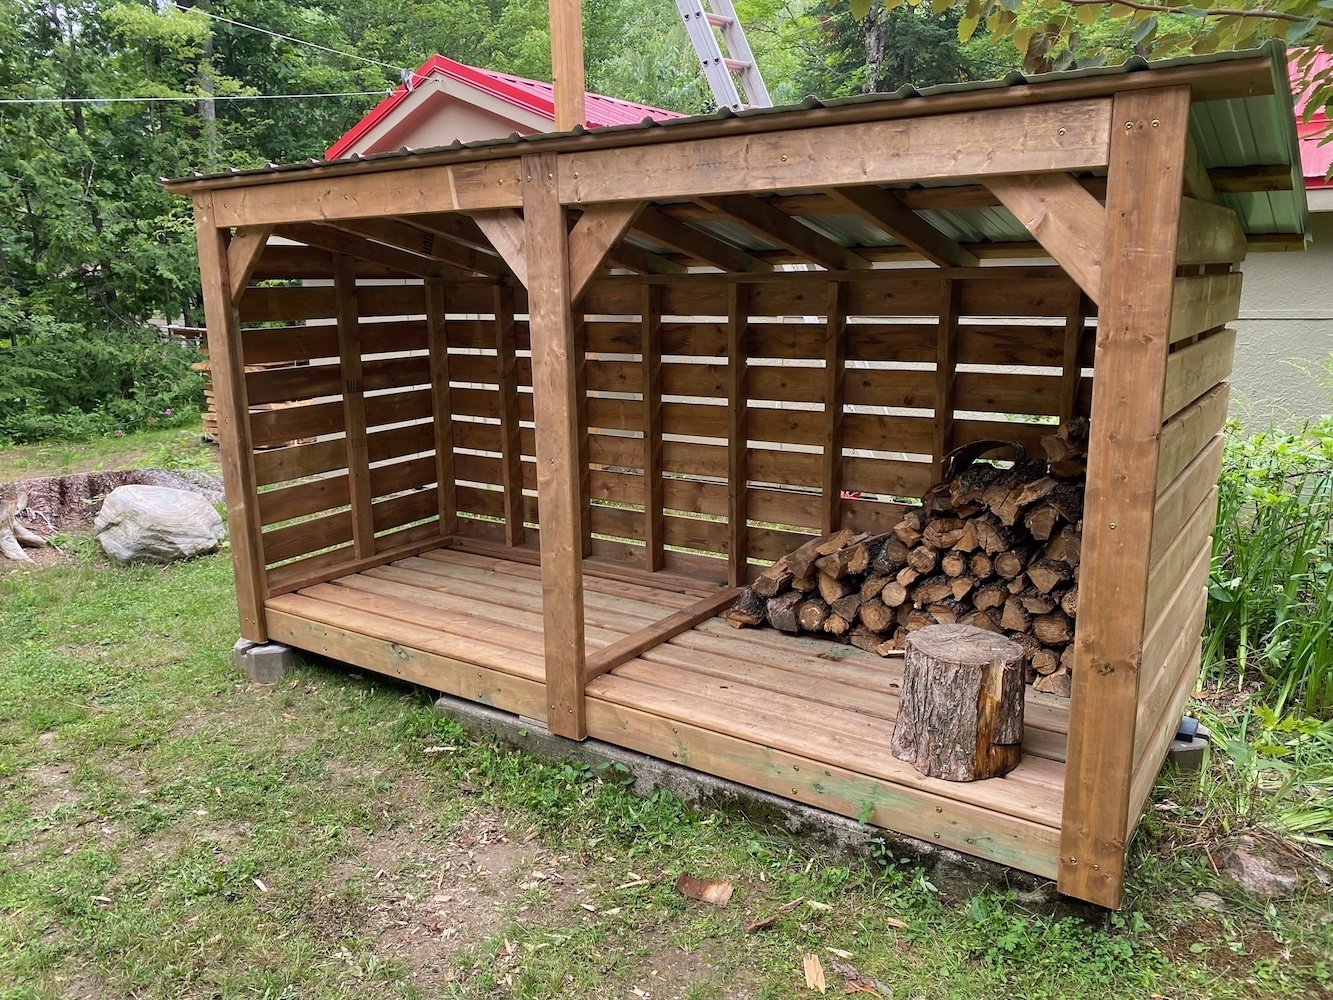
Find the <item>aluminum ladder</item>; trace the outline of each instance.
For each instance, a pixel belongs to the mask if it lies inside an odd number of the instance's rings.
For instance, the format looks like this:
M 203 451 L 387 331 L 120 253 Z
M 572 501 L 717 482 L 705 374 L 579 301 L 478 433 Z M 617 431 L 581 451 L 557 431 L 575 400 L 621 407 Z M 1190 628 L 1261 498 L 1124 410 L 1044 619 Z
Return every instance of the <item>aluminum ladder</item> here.
M 677 6 L 711 89 L 719 105 L 738 111 L 748 107 L 772 107 L 772 101 L 759 71 L 742 26 L 731 0 L 676 0 Z

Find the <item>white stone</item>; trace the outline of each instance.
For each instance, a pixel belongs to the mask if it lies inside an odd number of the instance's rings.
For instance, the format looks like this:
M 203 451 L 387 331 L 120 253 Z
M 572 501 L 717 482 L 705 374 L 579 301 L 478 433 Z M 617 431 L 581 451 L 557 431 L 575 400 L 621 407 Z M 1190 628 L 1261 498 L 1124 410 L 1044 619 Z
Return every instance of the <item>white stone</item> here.
M 166 563 L 215 551 L 226 536 L 226 529 L 216 509 L 203 497 L 181 490 L 157 486 L 129 485 L 114 489 L 105 499 L 94 523 L 98 540 L 109 557 L 120 563 L 143 562 Z

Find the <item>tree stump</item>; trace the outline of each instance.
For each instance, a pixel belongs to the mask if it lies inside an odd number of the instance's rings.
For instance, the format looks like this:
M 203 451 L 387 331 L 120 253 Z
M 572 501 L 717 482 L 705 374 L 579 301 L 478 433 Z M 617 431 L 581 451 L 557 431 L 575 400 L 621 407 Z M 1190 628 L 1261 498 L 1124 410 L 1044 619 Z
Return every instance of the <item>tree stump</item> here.
M 966 625 L 937 625 L 914 631 L 906 640 L 903 685 L 890 749 L 896 758 L 912 764 L 923 774 L 953 781 L 969 781 L 1004 775 L 1020 762 L 1023 727 L 1025 653 L 1022 647 L 1001 635 Z
M 31 564 L 32 559 L 23 551 L 23 547 L 41 547 L 47 544 L 44 538 L 27 528 L 18 518 L 27 508 L 28 498 L 26 489 L 19 485 L 9 484 L 0 484 L 0 558 Z

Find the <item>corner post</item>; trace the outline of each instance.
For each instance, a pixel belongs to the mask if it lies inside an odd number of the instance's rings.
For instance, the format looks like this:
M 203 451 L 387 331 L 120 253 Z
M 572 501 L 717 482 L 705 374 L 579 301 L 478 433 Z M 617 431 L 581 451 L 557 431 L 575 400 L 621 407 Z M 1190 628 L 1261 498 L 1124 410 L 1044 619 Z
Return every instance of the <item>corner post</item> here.
M 1114 908 L 1122 904 L 1127 821 L 1132 773 L 1161 416 L 1169 342 L 1190 96 L 1187 86 L 1118 94 L 1113 103 L 1107 197 L 1107 243 L 1103 261 L 1083 537 L 1086 556 L 1082 567 L 1058 883 L 1061 892 Z
M 227 229 L 216 227 L 212 193 L 205 192 L 195 197 L 194 212 L 219 439 L 242 638 L 255 643 L 268 642 L 265 612 L 266 582 L 261 526 L 259 518 L 239 318 L 232 295 L 232 280 L 229 271 Z
M 581 399 L 578 394 L 581 347 L 576 341 L 577 324 L 572 310 L 567 217 L 557 189 L 557 158 L 553 153 L 523 157 L 523 191 L 536 436 L 536 466 L 543 600 L 548 727 L 553 733 L 578 740 L 588 736 L 584 697 L 585 643 L 582 512 L 589 499 L 582 491 L 584 479 L 580 465 Z
M 586 123 L 586 96 L 583 29 L 581 0 L 551 0 L 549 8 L 552 54 L 552 69 L 557 131 L 568 131 Z

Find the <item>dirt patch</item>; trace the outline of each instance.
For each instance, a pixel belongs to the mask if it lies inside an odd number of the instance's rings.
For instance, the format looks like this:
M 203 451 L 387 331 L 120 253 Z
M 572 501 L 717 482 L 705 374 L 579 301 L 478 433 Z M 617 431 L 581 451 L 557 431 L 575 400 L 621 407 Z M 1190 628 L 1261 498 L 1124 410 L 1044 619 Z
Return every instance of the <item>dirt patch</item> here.
M 25 524 L 33 530 L 45 536 L 60 532 L 74 531 L 90 526 L 102 499 L 113 490 L 123 485 L 147 485 L 173 488 L 202 495 L 212 503 L 220 502 L 223 494 L 220 476 L 209 473 L 186 470 L 173 472 L 161 469 L 135 469 L 112 472 L 99 472 L 32 479 L 16 484 L 27 496 L 27 506 L 22 516 Z
M 630 958 L 622 974 L 628 994 L 641 1000 L 684 1000 L 692 996 L 724 996 L 731 1000 L 749 1000 L 760 995 L 759 984 L 731 982 L 729 976 L 728 962 L 715 942 L 705 941 L 693 949 L 685 949 L 658 937 L 648 942 L 649 951 L 646 955 Z
M 465 950 L 503 931 L 530 892 L 543 892 L 550 897 L 572 894 L 577 888 L 556 868 L 553 857 L 539 845 L 512 835 L 498 816 L 485 814 L 463 820 L 452 835 L 436 836 L 413 824 L 353 837 L 354 853 L 334 866 L 330 891 L 314 918 L 333 934 L 369 936 L 379 957 L 403 963 L 422 995 L 431 995 L 460 975 L 455 959 Z
M 74 805 L 80 801 L 80 797 L 71 785 L 70 780 L 73 770 L 73 766 L 63 763 L 43 763 L 28 768 L 24 773 L 30 783 L 34 786 L 34 790 L 28 801 L 32 814 L 36 816 L 45 816 L 60 807 Z

